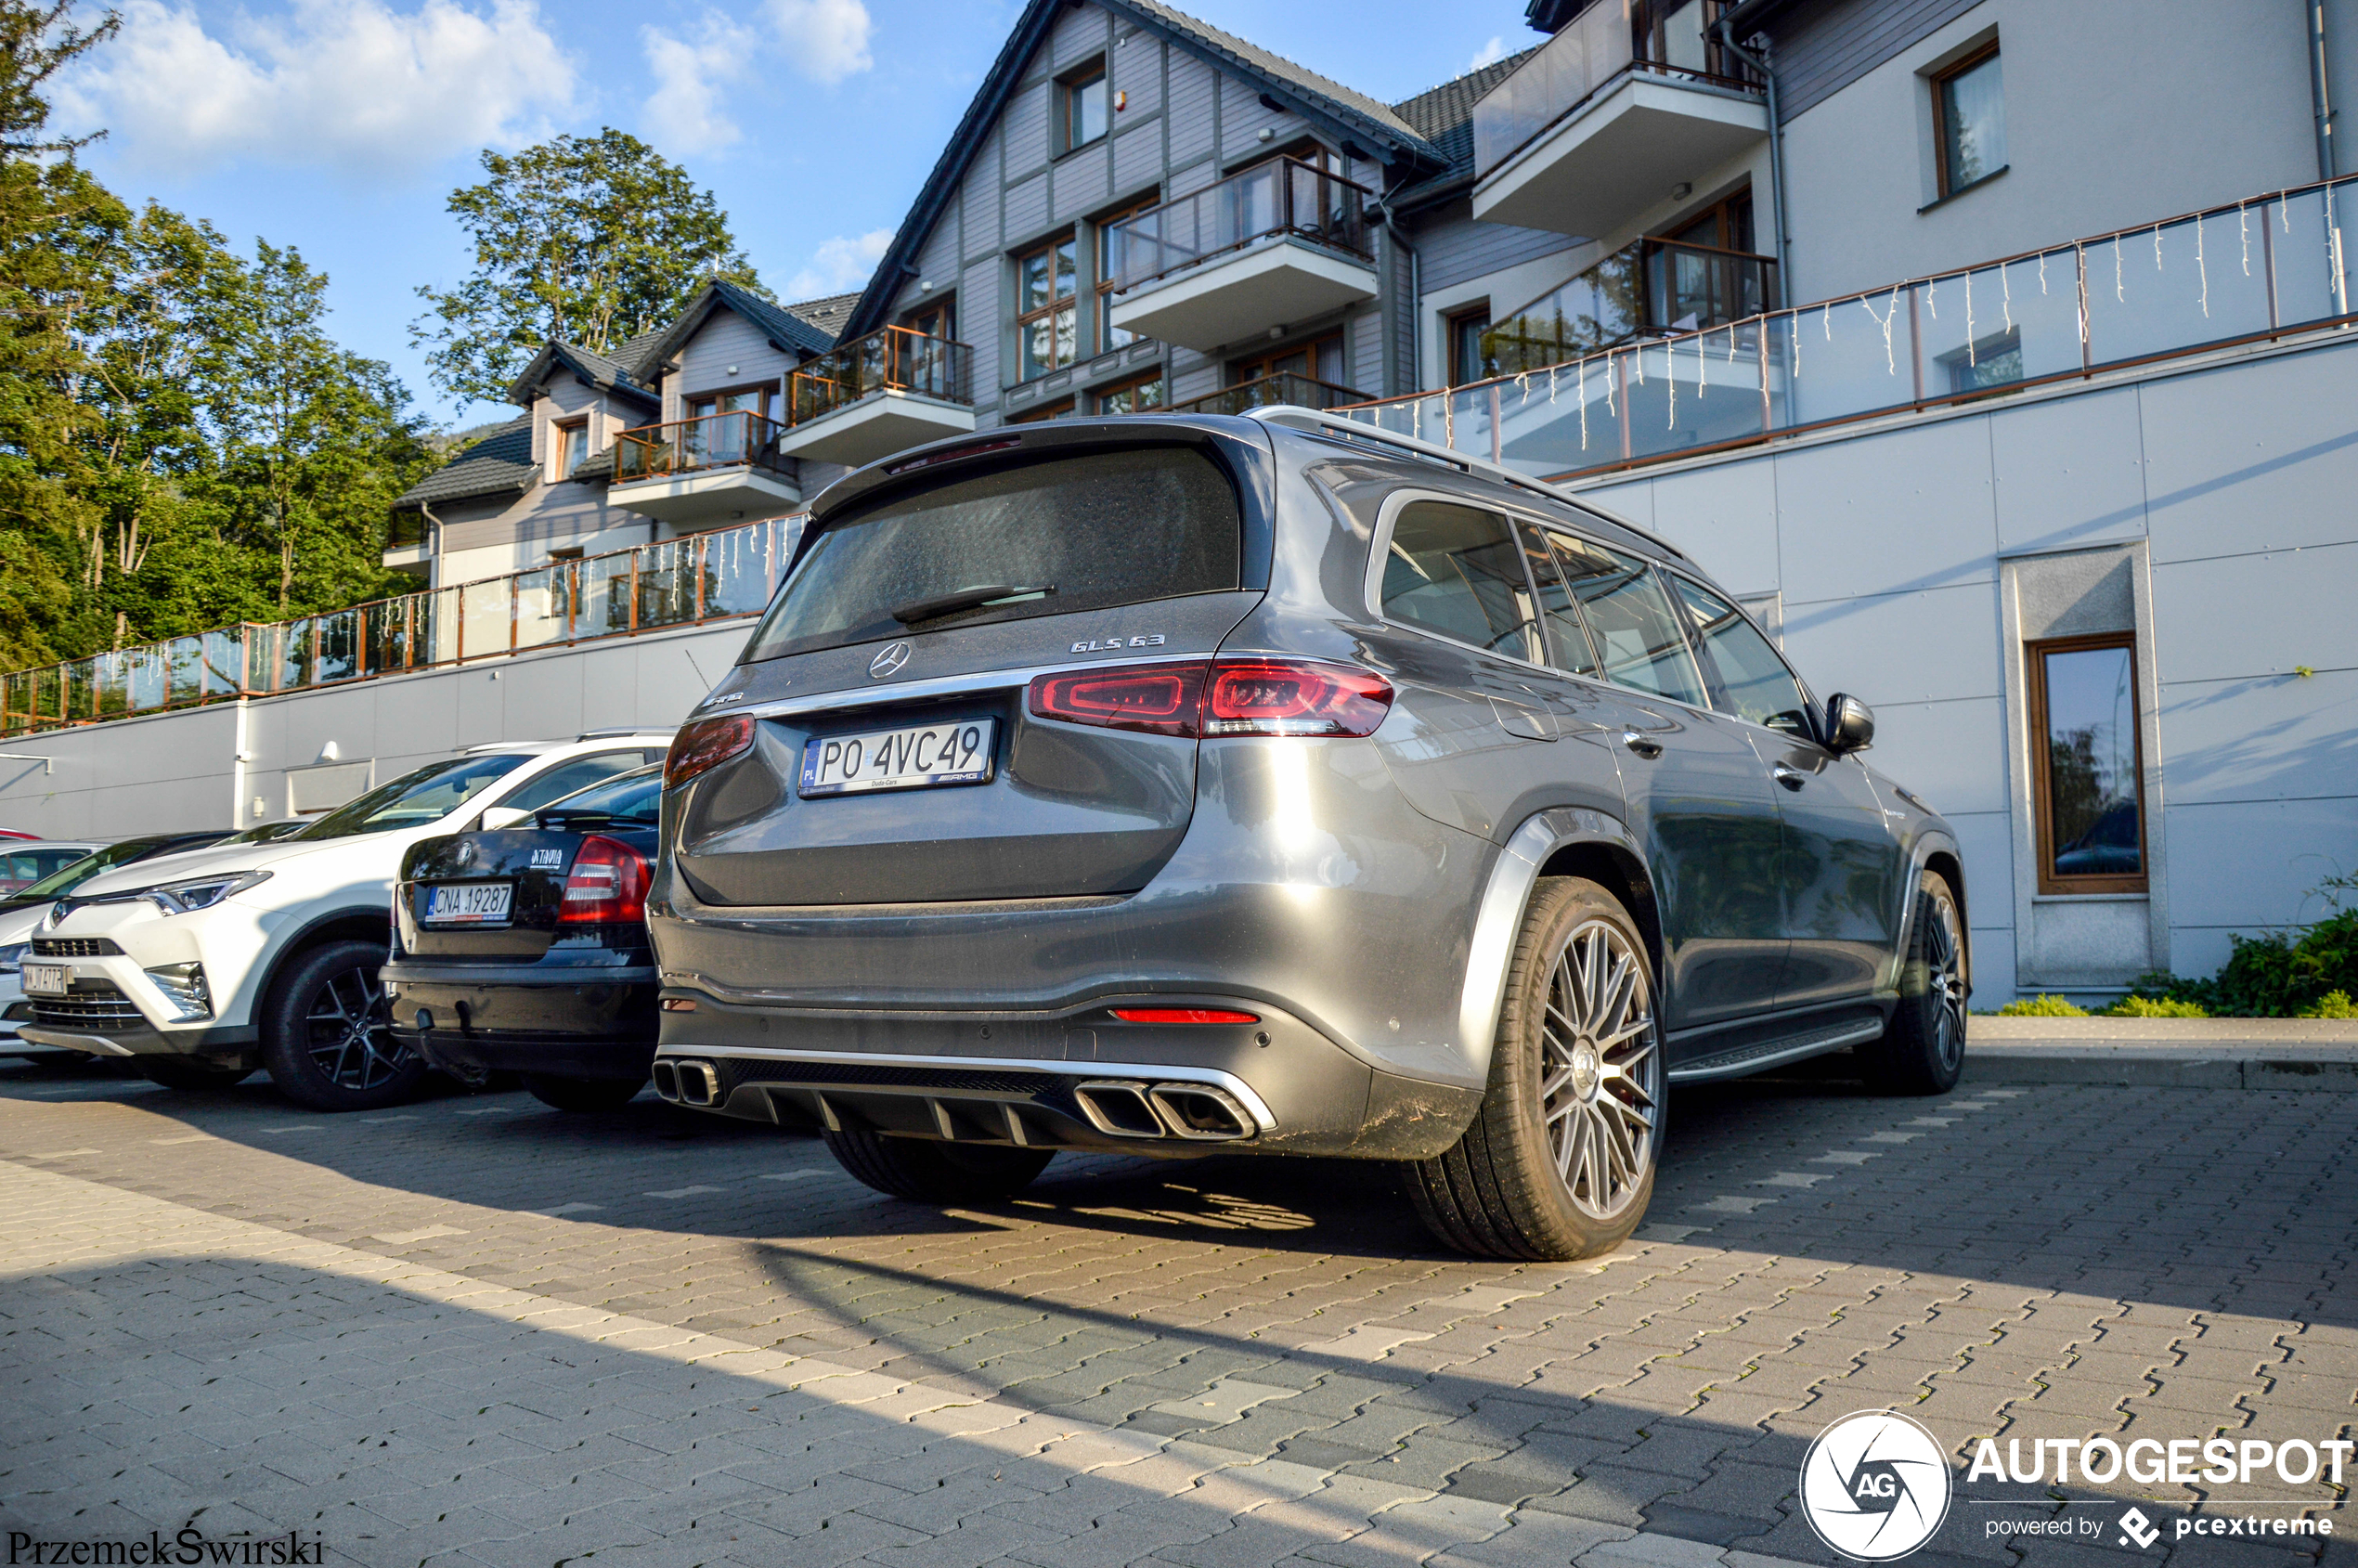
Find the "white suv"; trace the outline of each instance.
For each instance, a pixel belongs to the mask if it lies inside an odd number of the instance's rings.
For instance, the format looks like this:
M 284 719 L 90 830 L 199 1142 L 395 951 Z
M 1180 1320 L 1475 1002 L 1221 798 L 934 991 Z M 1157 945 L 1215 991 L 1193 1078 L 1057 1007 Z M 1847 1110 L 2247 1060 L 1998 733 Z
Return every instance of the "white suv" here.
M 420 838 L 469 830 L 492 812 L 507 820 L 665 755 L 669 731 L 595 732 L 574 742 L 485 745 L 393 779 L 289 836 L 267 843 L 227 844 L 97 876 L 54 904 L 32 933 L 21 973 L 33 1018 L 20 1027 L 27 1042 L 129 1059 L 150 1080 L 178 1089 L 226 1087 L 266 1066 L 279 1090 L 319 1111 L 374 1109 L 413 1095 L 426 1068 L 391 1039 L 380 970 L 387 959 L 392 889 L 405 851 Z

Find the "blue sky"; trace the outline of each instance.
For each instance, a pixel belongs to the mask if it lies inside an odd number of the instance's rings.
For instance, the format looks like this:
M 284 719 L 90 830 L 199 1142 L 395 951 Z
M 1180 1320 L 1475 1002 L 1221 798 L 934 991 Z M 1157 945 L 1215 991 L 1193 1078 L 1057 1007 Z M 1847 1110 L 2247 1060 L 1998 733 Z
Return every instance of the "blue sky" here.
M 469 257 L 444 204 L 451 188 L 476 179 L 478 151 L 613 124 L 644 136 L 717 195 L 765 280 L 787 298 L 858 288 L 950 134 L 1021 7 L 1004 0 L 118 0 L 125 29 L 58 93 L 63 125 L 110 129 L 84 157 L 115 190 L 208 218 L 244 249 L 258 236 L 295 247 L 330 275 L 335 330 L 351 348 L 389 362 L 437 423 L 470 423 L 503 415 L 486 405 L 457 409 L 434 391 L 408 338 L 419 283 L 445 286 L 463 276 Z M 1522 24 L 1522 0 L 1191 0 L 1192 13 L 1388 102 L 1408 96 L 1539 38 Z

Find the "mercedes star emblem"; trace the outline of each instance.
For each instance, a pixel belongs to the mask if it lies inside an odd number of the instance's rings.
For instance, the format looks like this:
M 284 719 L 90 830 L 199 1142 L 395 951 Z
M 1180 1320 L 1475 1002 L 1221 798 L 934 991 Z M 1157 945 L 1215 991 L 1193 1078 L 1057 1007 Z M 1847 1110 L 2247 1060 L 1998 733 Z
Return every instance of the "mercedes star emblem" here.
M 907 663 L 911 653 L 910 644 L 905 641 L 896 641 L 887 646 L 876 654 L 869 666 L 868 672 L 871 677 L 880 679 L 895 673 Z

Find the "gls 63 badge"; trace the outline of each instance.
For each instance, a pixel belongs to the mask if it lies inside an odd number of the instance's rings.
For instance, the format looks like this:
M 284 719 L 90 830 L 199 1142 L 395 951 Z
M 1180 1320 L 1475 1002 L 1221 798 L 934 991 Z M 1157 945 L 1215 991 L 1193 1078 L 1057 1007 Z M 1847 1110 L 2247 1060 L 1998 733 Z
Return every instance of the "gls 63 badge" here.
M 1863 1562 L 1883 1562 L 1899 1558 L 1924 1545 L 1939 1528 L 1950 1502 L 1951 1478 L 1947 1458 L 1929 1432 L 1914 1420 L 1888 1410 L 1871 1410 L 1846 1416 L 1822 1432 L 1805 1456 L 1800 1477 L 1800 1497 L 1806 1518 L 1821 1539 L 1841 1555 Z

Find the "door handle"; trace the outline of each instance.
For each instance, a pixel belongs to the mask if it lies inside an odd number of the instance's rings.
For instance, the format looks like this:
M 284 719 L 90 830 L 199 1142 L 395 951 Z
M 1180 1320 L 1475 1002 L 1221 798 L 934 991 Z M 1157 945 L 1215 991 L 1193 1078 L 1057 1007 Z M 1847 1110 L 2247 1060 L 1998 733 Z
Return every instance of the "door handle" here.
M 1772 768 L 1772 777 L 1790 791 L 1799 791 L 1808 780 L 1807 774 L 1780 762 Z
M 1651 759 L 1661 757 L 1664 748 L 1661 743 L 1634 729 L 1626 729 L 1621 737 L 1626 746 L 1639 757 Z

